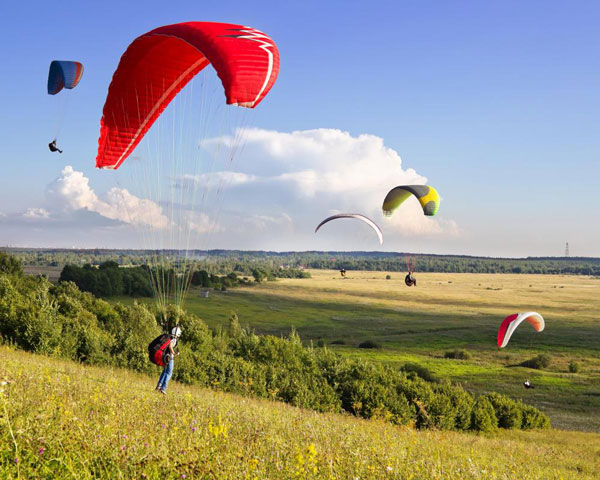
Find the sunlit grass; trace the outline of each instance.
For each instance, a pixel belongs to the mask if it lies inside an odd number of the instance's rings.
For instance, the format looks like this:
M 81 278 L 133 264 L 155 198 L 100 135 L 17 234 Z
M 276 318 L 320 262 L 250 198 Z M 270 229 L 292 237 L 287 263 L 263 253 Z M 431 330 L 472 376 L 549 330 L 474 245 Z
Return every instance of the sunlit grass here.
M 0 347 L 0 478 L 95 479 L 135 478 L 158 479 L 289 479 L 294 478 L 353 479 L 574 479 L 595 478 L 600 466 L 600 439 L 599 435 L 549 430 L 541 432 L 502 431 L 491 435 L 460 434 L 452 432 L 418 431 L 375 421 L 364 421 L 345 415 L 319 414 L 275 402 L 254 400 L 209 390 L 171 383 L 167 397 L 153 392 L 155 379 L 124 371 L 89 367 Z

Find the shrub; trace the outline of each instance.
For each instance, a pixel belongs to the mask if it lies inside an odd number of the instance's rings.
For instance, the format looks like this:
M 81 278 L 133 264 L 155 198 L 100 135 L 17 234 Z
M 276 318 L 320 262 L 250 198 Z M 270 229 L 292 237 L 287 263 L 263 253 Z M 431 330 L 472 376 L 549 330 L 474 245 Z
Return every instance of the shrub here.
M 358 348 L 367 349 L 380 349 L 381 345 L 377 342 L 373 340 L 368 340 L 361 342 L 358 346 Z
M 162 332 L 161 331 L 154 316 L 145 305 L 134 302 L 134 305 L 127 305 L 117 304 L 114 309 L 114 313 L 118 316 L 121 329 L 114 332 L 114 341 L 111 354 L 114 363 L 120 366 L 127 367 L 140 372 L 148 372 L 154 370 L 148 361 L 148 354 L 147 345 Z
M 456 409 L 452 402 L 450 397 L 444 394 L 435 394 L 432 398 L 429 404 L 425 406 L 429 417 L 426 426 L 431 429 L 432 427 L 445 430 L 451 430 L 455 428 Z
M 550 427 L 550 419 L 544 414 L 537 409 L 533 407 L 525 405 L 522 405 L 522 420 L 521 429 L 545 429 Z
M 469 393 L 462 389 L 455 388 L 448 382 L 441 385 L 436 385 L 433 390 L 440 394 L 443 394 L 449 398 L 454 409 L 453 414 L 454 418 L 453 423 L 449 428 L 460 430 L 469 430 L 471 427 L 471 420 L 474 403 L 474 399 Z
M 387 274 L 385 278 L 387 279 L 385 280 L 390 280 L 391 279 L 391 275 Z
M 528 368 L 539 369 L 547 368 L 551 363 L 552 359 L 550 355 L 546 354 L 540 354 L 524 362 L 520 365 Z
M 0 252 L 0 273 L 10 274 L 15 275 L 22 275 L 23 271 L 21 263 L 16 257 L 4 252 Z
M 435 414 L 440 412 L 430 411 L 430 406 L 434 401 L 435 394 L 432 389 L 431 384 L 420 378 L 412 371 L 399 381 L 396 387 L 397 393 L 406 397 L 413 404 L 415 426 L 418 428 L 426 428 L 435 426 L 436 422 Z
M 252 277 L 253 275 L 255 283 L 260 283 L 267 278 L 267 274 L 264 270 L 258 269 L 253 269 L 252 272 Z
M 336 340 L 333 341 L 329 343 L 332 345 L 344 345 L 347 343 L 343 340 L 340 339 Z
M 389 367 L 360 360 L 339 359 L 335 368 L 327 368 L 327 375 L 328 383 L 335 385 L 337 394 L 341 400 L 343 409 L 363 418 L 383 418 L 398 424 L 406 424 L 414 421 L 415 415 L 414 402 L 405 395 L 406 388 L 401 387 L 401 383 L 407 381 L 405 377 Z
M 41 279 L 29 285 L 31 289 L 31 295 L 36 298 L 36 302 L 21 302 L 21 306 L 16 310 L 17 317 L 19 322 L 24 329 L 20 338 L 22 347 L 28 350 L 47 355 L 51 355 L 55 353 L 60 349 L 62 329 L 63 327 L 58 317 L 58 307 L 56 303 L 48 293 L 49 285 L 47 279 Z
M 445 358 L 452 359 L 470 360 L 472 357 L 471 353 L 466 350 L 462 349 L 458 349 L 454 350 L 445 352 L 444 357 Z
M 486 395 L 486 397 L 490 402 L 494 409 L 498 424 L 499 427 L 508 429 L 521 428 L 523 417 L 522 406 L 518 403 L 508 397 L 495 393 Z
M 498 423 L 493 406 L 487 398 L 482 395 L 475 400 L 472 411 L 471 418 L 471 429 L 484 432 L 490 432 L 496 430 Z
M 580 372 L 580 365 L 579 363 L 575 361 L 571 361 L 569 364 L 569 372 L 572 373 L 576 373 Z
M 437 382 L 437 378 L 428 368 L 418 364 L 412 363 L 405 363 L 400 369 L 400 370 L 409 374 L 412 373 L 414 379 L 414 376 L 418 377 L 429 382 Z
M 229 320 L 228 332 L 228 336 L 233 339 L 241 337 L 242 332 L 242 328 L 239 323 L 239 318 L 235 312 L 231 312 Z

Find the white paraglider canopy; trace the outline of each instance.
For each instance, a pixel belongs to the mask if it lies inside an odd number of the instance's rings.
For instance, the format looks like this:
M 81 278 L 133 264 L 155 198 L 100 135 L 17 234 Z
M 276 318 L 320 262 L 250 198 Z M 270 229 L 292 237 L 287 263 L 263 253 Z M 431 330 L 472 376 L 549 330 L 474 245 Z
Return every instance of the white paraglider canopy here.
M 526 312 L 524 313 L 519 313 L 513 314 L 505 318 L 501 324 L 498 332 L 497 343 L 499 348 L 504 348 L 508 343 L 512 335 L 519 325 L 524 321 L 526 321 L 532 325 L 537 332 L 543 331 L 545 327 L 545 323 L 543 318 L 538 312 Z
M 364 222 L 370 226 L 374 230 L 378 236 L 381 245 L 383 242 L 383 234 L 380 228 L 377 224 L 367 217 L 363 215 L 359 214 L 351 213 L 343 213 L 331 216 L 323 220 L 315 229 L 315 233 L 319 230 L 321 226 L 333 220 L 343 218 L 352 218 L 360 220 Z

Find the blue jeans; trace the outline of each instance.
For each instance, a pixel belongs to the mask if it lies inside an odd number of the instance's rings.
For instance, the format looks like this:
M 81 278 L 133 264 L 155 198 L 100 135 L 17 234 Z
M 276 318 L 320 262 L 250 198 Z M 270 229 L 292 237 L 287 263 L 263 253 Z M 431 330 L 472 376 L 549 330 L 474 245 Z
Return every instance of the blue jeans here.
M 164 391 L 166 391 L 168 383 L 172 375 L 174 363 L 174 361 L 172 358 L 165 366 L 161 375 L 158 382 L 158 388 Z

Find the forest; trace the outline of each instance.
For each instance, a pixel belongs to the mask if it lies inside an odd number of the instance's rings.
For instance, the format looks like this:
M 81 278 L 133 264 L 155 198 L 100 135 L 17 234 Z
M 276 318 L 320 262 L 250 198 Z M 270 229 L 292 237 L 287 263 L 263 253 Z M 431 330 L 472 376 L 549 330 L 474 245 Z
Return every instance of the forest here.
M 586 257 L 548 257 L 502 258 L 450 255 L 417 254 L 397 252 L 320 252 L 314 251 L 298 252 L 247 251 L 231 250 L 187 251 L 198 268 L 216 274 L 226 274 L 233 272 L 241 276 L 251 276 L 254 269 L 261 269 L 275 277 L 300 278 L 305 274 L 301 271 L 306 268 L 384 271 L 405 271 L 408 263 L 414 266 L 416 271 L 450 273 L 501 273 L 524 274 L 564 274 L 600 276 L 600 258 Z M 111 261 L 123 266 L 145 265 L 156 253 L 148 250 L 72 249 L 4 249 L 17 258 L 25 265 L 52 266 L 63 266 L 69 264 L 82 266 L 86 264 L 97 265 Z M 176 258 L 179 252 L 174 251 L 169 253 Z

